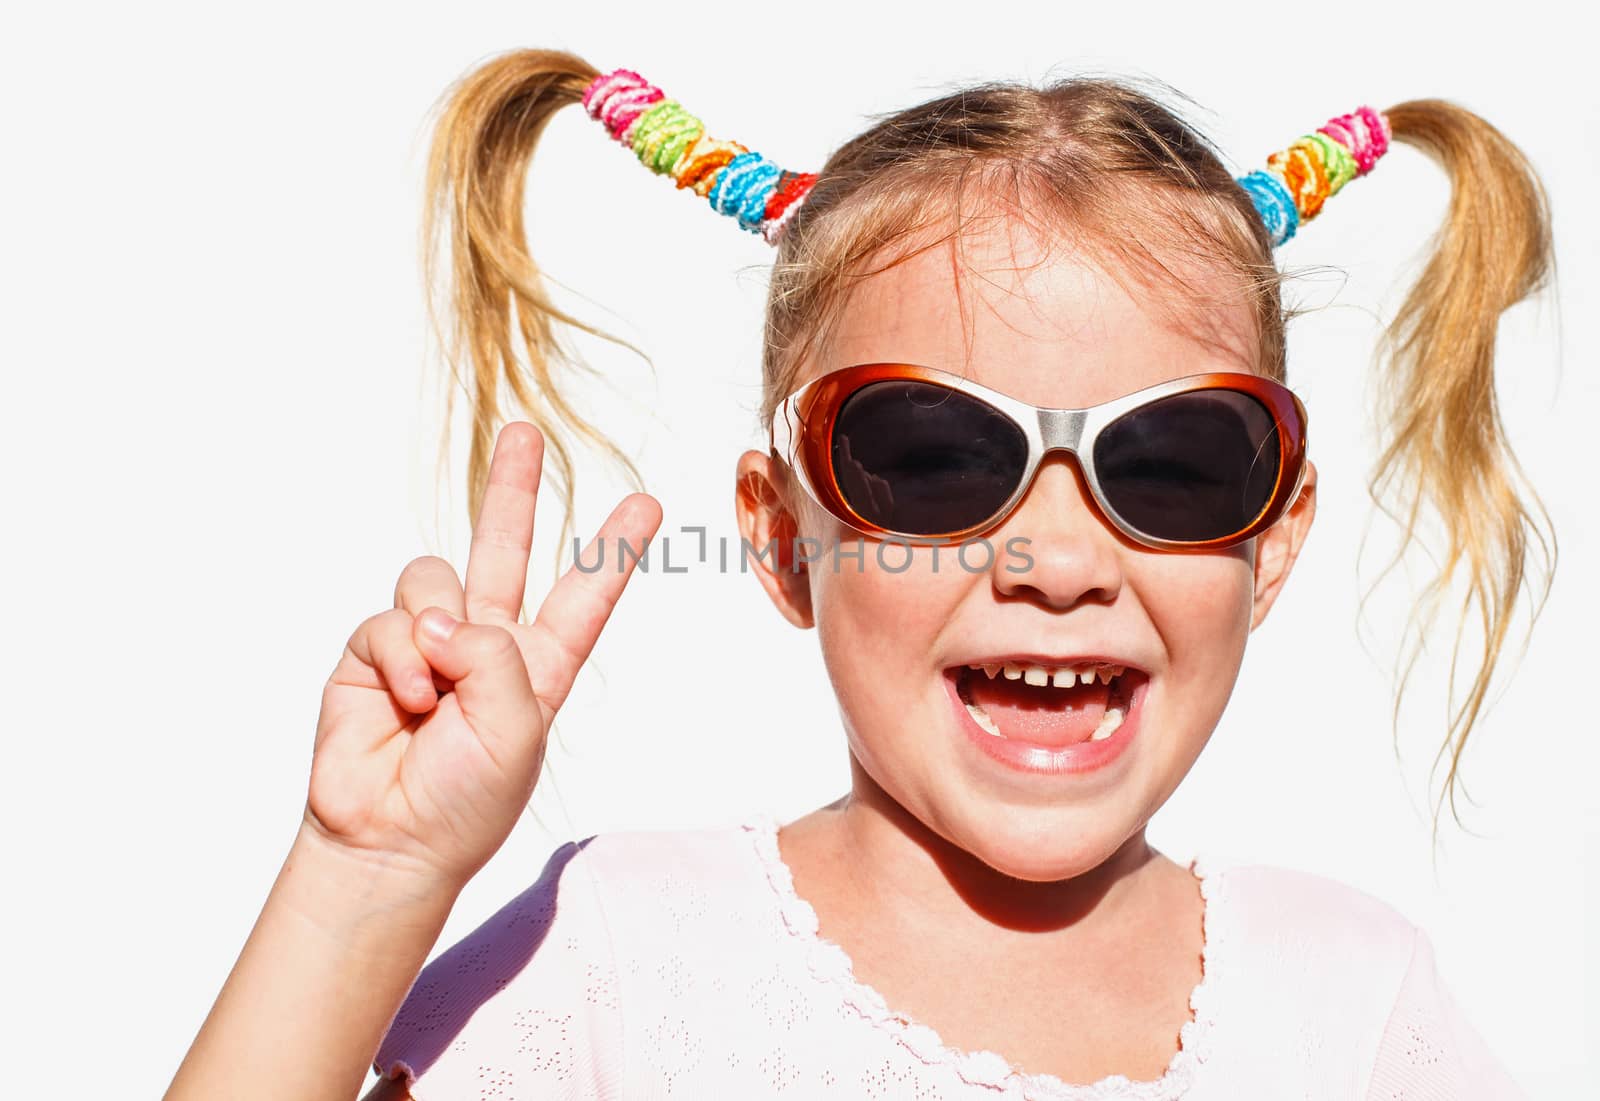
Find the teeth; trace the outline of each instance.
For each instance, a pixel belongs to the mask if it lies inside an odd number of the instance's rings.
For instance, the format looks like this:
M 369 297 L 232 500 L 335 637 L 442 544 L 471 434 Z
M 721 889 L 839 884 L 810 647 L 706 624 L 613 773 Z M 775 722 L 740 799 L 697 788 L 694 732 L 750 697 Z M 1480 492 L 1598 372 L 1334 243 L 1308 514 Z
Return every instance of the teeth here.
M 1121 665 L 1101 666 L 1097 665 L 1052 667 L 1037 665 L 1022 665 L 1010 662 L 973 664 L 969 668 L 983 671 L 988 678 L 994 679 L 998 674 L 1009 680 L 1023 680 L 1027 685 L 1037 686 L 1072 687 L 1080 683 L 1086 685 L 1095 683 L 1108 684 L 1126 670 Z
M 966 703 L 967 709 L 979 727 L 995 737 L 1004 737 L 992 720 L 983 709 L 972 703 Z
M 1124 711 L 1119 707 L 1109 707 L 1088 741 L 1103 741 L 1110 737 L 1120 726 L 1124 718 Z
M 1122 708 L 1114 706 L 1107 709 L 1102 719 L 1087 741 L 1103 741 L 1113 735 L 1123 722 L 1125 715 Z M 965 706 L 977 725 L 987 733 L 996 737 L 1004 737 L 992 719 L 980 706 L 969 702 Z

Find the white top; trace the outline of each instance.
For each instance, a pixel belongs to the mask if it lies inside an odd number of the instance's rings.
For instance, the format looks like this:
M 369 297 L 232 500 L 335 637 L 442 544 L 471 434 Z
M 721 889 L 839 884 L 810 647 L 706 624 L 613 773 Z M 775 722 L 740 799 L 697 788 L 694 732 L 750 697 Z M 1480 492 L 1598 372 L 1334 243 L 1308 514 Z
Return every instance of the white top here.
M 847 953 L 819 935 L 816 912 L 797 895 L 777 844 L 777 819 L 765 815 L 732 827 L 601 834 L 557 848 L 537 882 L 423 970 L 384 1038 L 373 1067 L 381 1074 L 408 1077 L 416 1101 L 511 1101 L 580 1098 L 905 1098 L 920 1101 L 1239 1101 L 1244 1098 L 1361 1101 L 1471 1101 L 1522 1097 L 1441 985 L 1428 937 L 1390 907 L 1351 887 L 1299 871 L 1201 858 L 1192 863 L 1204 900 L 1203 978 L 1190 994 L 1191 1020 L 1182 1026 L 1178 1049 L 1160 1079 L 1132 1081 L 1118 1075 L 1083 1085 L 1015 1068 L 1000 1053 L 952 1049 L 930 1028 L 892 1010 L 877 991 L 855 979 Z

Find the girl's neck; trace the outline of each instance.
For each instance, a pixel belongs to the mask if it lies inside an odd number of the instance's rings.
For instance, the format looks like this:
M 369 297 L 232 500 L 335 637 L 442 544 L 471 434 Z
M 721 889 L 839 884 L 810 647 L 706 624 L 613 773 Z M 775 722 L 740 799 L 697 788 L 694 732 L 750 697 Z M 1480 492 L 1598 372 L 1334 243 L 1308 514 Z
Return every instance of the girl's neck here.
M 1173 1037 L 1193 1013 L 1192 994 L 1203 978 L 1205 900 L 1196 875 L 1150 849 L 1141 831 L 1090 872 L 1061 881 L 1029 882 L 1004 875 L 936 834 L 874 785 L 858 772 L 851 794 L 780 829 L 778 841 L 796 893 L 815 911 L 820 937 L 843 949 L 850 962 L 851 982 L 865 984 L 898 1018 L 929 1026 L 951 1052 L 999 1051 L 1010 1063 L 1071 1082 L 1092 1082 L 1114 1073 L 1145 1081 L 1161 1078 L 1174 1058 Z

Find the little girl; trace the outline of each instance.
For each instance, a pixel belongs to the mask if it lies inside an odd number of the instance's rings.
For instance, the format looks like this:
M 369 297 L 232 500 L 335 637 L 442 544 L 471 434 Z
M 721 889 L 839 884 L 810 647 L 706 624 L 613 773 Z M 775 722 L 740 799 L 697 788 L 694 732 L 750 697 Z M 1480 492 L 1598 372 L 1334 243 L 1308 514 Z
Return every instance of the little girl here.
M 1475 685 L 1444 743 L 1453 762 L 1475 722 L 1522 584 L 1537 502 L 1517 496 L 1495 406 L 1492 361 L 1498 315 L 1542 285 L 1551 256 L 1545 193 L 1519 151 L 1483 119 L 1439 99 L 1339 116 L 1237 180 L 1200 136 L 1146 94 L 1104 78 L 972 88 L 889 116 L 840 148 L 816 174 L 787 171 L 703 125 L 632 71 L 603 73 L 569 53 L 525 50 L 485 63 L 452 92 L 430 157 L 431 223 L 448 229 L 456 342 L 474 380 L 473 543 L 463 579 L 439 557 L 416 558 L 399 576 L 394 606 L 359 625 L 324 690 L 303 824 L 261 916 L 167 1096 L 352 1099 L 370 1065 L 384 1078 L 368 1097 L 446 1101 L 609 1097 L 1018 1099 L 1499 1098 L 1520 1095 L 1446 993 L 1426 936 L 1383 902 L 1316 876 L 1258 865 L 1171 861 L 1145 842 L 1145 826 L 1193 766 L 1229 700 L 1249 637 L 1283 591 L 1317 503 L 1304 407 L 1285 385 L 1285 316 L 1273 250 L 1399 141 L 1432 155 L 1453 181 L 1449 218 L 1388 335 L 1394 421 L 1380 476 L 1439 511 L 1449 541 L 1441 585 L 1464 572 L 1489 640 Z M 852 760 L 849 792 L 793 822 L 597 835 L 556 849 L 536 883 L 423 969 L 456 896 L 512 830 L 539 778 L 548 730 L 623 588 L 662 511 L 646 494 L 625 497 L 529 623 L 519 622 L 545 447 L 552 447 L 571 509 L 565 429 L 595 438 L 563 397 L 556 311 L 523 239 L 523 178 L 538 138 L 555 111 L 578 104 L 644 162 L 777 246 L 762 367 L 771 446 L 739 458 L 736 509 L 747 561 L 783 617 L 818 634 Z M 501 417 L 504 387 L 540 426 Z

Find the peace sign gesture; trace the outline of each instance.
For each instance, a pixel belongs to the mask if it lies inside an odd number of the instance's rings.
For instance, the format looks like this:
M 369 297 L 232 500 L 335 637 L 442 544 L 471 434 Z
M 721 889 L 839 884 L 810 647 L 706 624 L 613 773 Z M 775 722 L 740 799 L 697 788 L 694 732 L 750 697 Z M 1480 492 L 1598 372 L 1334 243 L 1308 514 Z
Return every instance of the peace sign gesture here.
M 525 589 L 544 443 L 536 427 L 515 421 L 501 430 L 492 459 L 487 490 L 473 532 L 464 587 L 447 561 L 430 555 L 410 561 L 397 580 L 394 608 L 372 616 L 356 629 L 323 692 L 303 830 L 360 856 L 421 871 L 460 887 L 502 845 L 532 793 L 543 763 L 549 727 L 632 573 L 632 562 L 587 573 L 570 567 L 552 589 L 531 625 L 517 622 Z M 609 545 L 624 540 L 636 548 L 653 536 L 661 521 L 660 504 L 641 492 L 618 503 L 597 535 Z

